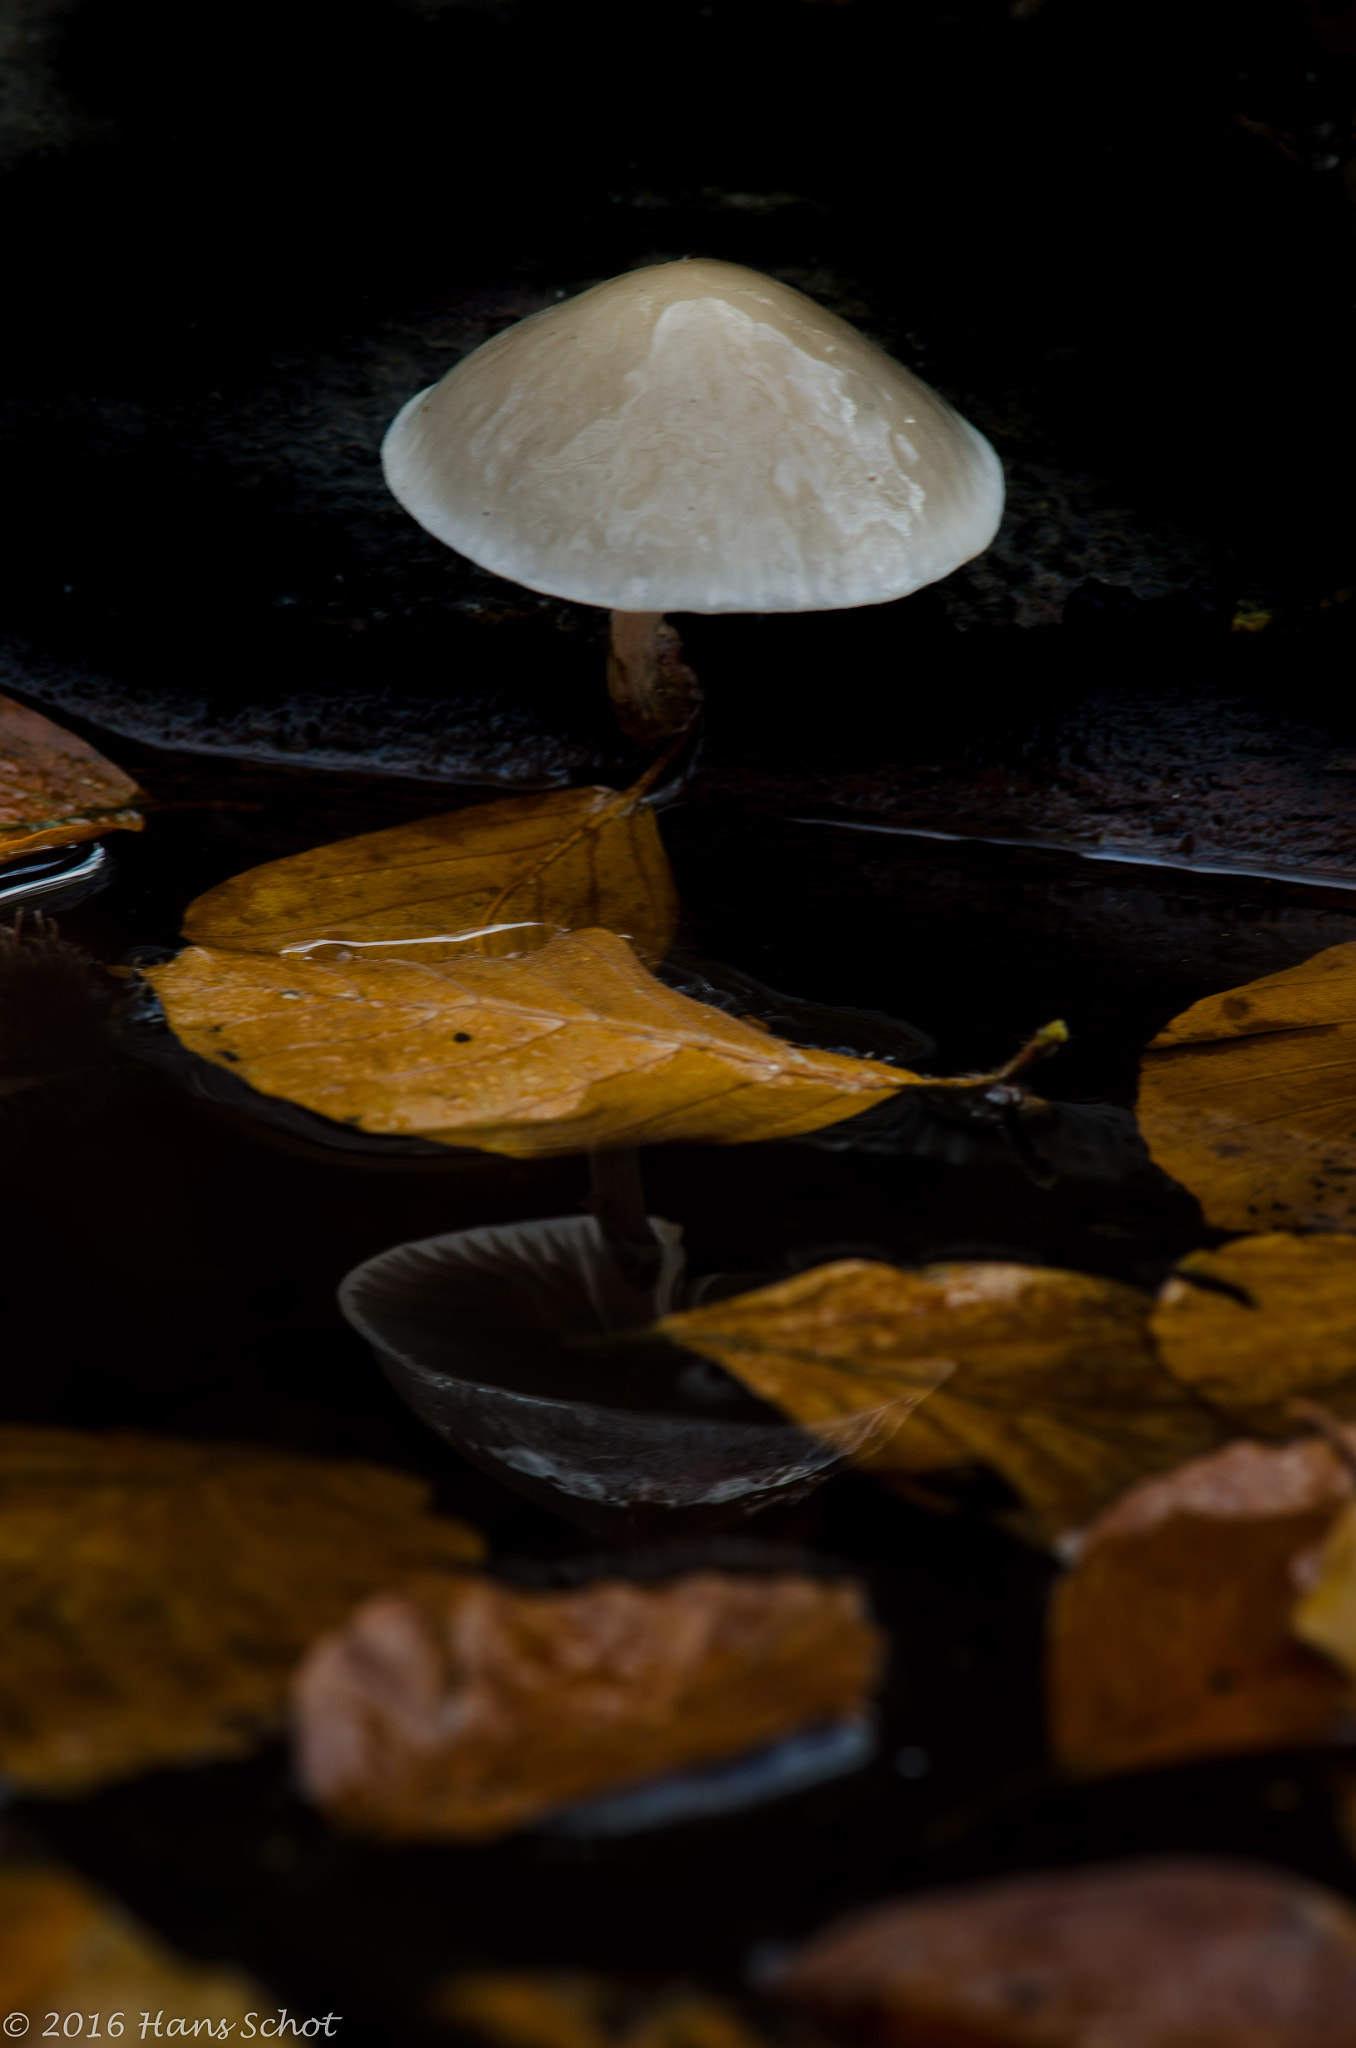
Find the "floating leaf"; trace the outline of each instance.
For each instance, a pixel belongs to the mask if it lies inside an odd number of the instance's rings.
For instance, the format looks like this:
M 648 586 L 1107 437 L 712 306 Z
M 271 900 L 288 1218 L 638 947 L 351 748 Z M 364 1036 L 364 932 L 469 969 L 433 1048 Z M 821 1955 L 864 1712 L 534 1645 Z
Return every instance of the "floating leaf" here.
M 578 1590 L 538 1594 L 474 1579 L 426 1578 L 372 1600 L 309 1654 L 295 1687 L 299 1767 L 308 1795 L 349 1826 L 392 1838 L 494 1837 L 590 1797 L 763 1747 L 795 1731 L 861 1715 L 877 1678 L 882 1646 L 856 1585 L 788 1575 L 745 1577 L 703 1572 L 659 1584 L 600 1581 Z
M 95 838 L 115 829 L 140 830 L 145 822 L 135 805 L 144 799 L 134 782 L 89 744 L 38 713 L 8 697 L 0 695 L 0 861 L 36 848 L 53 847 Z
M 1154 1038 L 1142 1063 L 1138 1112 L 1154 1160 L 1195 1194 L 1212 1226 L 1251 1233 L 1279 1228 L 1356 1229 L 1356 1120 L 1351 1113 L 1356 1087 L 1356 942 L 1321 951 L 1301 965 L 1196 1003 Z
M 1183 1260 L 1162 1291 L 1151 1322 L 1162 1358 L 1174 1375 L 1253 1432 L 1293 1437 L 1297 1424 L 1288 1404 L 1296 1397 L 1316 1398 L 1338 1415 L 1356 1419 L 1356 1239 L 1332 1234 L 1309 1237 L 1273 1233 L 1239 1239 L 1216 1250 L 1195 1252 Z
M 181 1042 L 262 1091 L 371 1132 L 409 1134 L 522 1157 L 663 1141 L 731 1143 L 795 1135 L 852 1114 L 918 1077 L 866 1061 L 796 1048 L 666 988 L 646 972 L 624 940 L 602 929 L 563 935 L 524 959 L 330 964 L 193 947 L 148 975 Z
M 480 1541 L 461 1523 L 426 1513 L 422 1481 L 357 1463 L 325 1463 L 238 1447 L 28 1427 L 0 1428 L 0 1629 L 6 1648 L 0 1675 L 0 1773 L 28 1791 L 68 1794 L 155 1767 L 243 1753 L 281 1725 L 291 1672 L 310 1641 L 376 1588 L 402 1572 L 457 1564 L 479 1555 Z
M 844 2035 L 927 2048 L 1329 2048 L 1356 2035 L 1356 1914 L 1348 1901 L 1291 1873 L 1238 1861 L 1198 1857 L 1168 1857 L 1026 1874 L 874 1906 L 818 1934 L 778 1974 L 776 1988 Z
M 639 1991 L 632 1985 L 578 1972 L 535 1972 L 478 1971 L 455 1975 L 436 1987 L 427 2004 L 433 2018 L 505 2048 L 767 2048 L 767 2041 L 726 2001 L 681 1982 Z
M 1333 1665 L 1297 1640 L 1292 1630 L 1296 1563 L 1327 1531 L 1353 1490 L 1346 1468 L 1326 1443 L 1312 1438 L 1278 1448 L 1240 1442 L 1130 1490 L 1085 1532 L 1075 1566 L 1056 1590 L 1051 1617 L 1048 1694 L 1053 1748 L 1068 1768 L 1091 1774 L 1151 1767 L 1196 1757 L 1327 1741 L 1348 1698 L 1348 1686 Z
M 205 946 L 264 953 L 313 949 L 327 956 L 344 949 L 359 958 L 388 953 L 397 942 L 417 959 L 513 954 L 537 948 L 561 930 L 601 926 L 628 937 L 642 958 L 662 958 L 673 938 L 679 912 L 676 891 L 654 813 L 639 802 L 640 790 L 619 793 L 597 786 L 516 797 L 340 841 L 255 867 L 216 886 L 190 905 L 184 924 L 186 937 Z
M 662 1333 L 716 1361 L 807 1427 L 890 1400 L 923 1402 L 862 1456 L 874 1469 L 918 1472 L 977 1461 L 995 1468 L 1021 1495 L 1047 1534 L 1077 1525 L 1136 1478 L 1186 1458 L 1218 1440 L 1218 1423 L 1158 1364 L 1148 1336 L 1149 1299 L 1123 1283 L 1076 1273 L 996 1263 L 939 1266 L 912 1273 L 852 1259 L 825 1266 L 773 1287 L 666 1318 L 656 1326 Z
M 67 2015 L 103 2016 L 105 2033 L 110 2013 L 127 2016 L 127 2039 L 136 2039 L 143 2010 L 184 2019 L 187 2036 L 193 2037 L 193 2021 L 203 2022 L 200 2036 L 228 2038 L 244 2029 L 250 2007 L 258 2018 L 269 2011 L 269 2000 L 239 1972 L 209 1967 L 179 1956 L 73 1875 L 49 1865 L 0 1864 L 0 2007 L 5 2008 L 7 2035 L 39 2034 L 55 2008 L 58 2026 Z

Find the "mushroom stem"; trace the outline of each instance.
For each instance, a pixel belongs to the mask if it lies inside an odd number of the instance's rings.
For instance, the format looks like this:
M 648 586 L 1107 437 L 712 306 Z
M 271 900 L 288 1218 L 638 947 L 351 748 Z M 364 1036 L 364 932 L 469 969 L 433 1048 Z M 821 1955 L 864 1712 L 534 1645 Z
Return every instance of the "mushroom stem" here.
M 638 1153 L 634 1148 L 607 1151 L 594 1148 L 590 1153 L 590 1195 L 587 1202 L 619 1271 L 634 1289 L 652 1289 L 658 1284 L 663 1262 L 663 1247 L 652 1226 L 648 1212 Z
M 677 632 L 661 613 L 612 611 L 607 662 L 607 688 L 622 731 L 641 744 L 651 745 L 682 731 L 694 720 L 702 697 L 696 674 L 682 661 L 682 644 Z

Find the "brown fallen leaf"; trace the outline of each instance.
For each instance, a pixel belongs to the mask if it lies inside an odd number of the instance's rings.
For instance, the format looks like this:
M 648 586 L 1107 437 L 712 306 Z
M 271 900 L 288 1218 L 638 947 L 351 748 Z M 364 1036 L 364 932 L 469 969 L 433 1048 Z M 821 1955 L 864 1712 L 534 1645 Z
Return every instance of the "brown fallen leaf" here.
M 663 1319 L 658 1331 L 716 1361 L 807 1427 L 891 1401 L 901 1403 L 894 1426 L 873 1439 L 859 1459 L 878 1471 L 921 1472 L 974 1461 L 990 1465 L 1015 1487 L 1047 1535 L 1078 1525 L 1133 1481 L 1217 1443 L 1220 1425 L 1156 1360 L 1148 1334 L 1149 1299 L 1123 1283 L 1077 1273 L 997 1263 L 936 1266 L 913 1272 L 851 1259 L 827 1265 L 771 1287 Z
M 661 959 L 673 941 L 678 915 L 677 893 L 654 813 L 642 805 L 643 784 L 622 794 L 597 786 L 516 797 L 354 837 L 253 868 L 216 886 L 188 906 L 184 935 L 202 946 L 266 953 L 308 948 L 389 957 L 395 942 L 421 960 L 520 953 L 537 948 L 560 930 L 602 926 L 628 938 L 641 958 Z
M 145 800 L 133 781 L 85 741 L 13 699 L 0 695 L 0 861 L 21 852 L 89 840 L 114 830 L 141 830 L 145 821 L 135 805 Z
M 1292 1437 L 1298 1425 L 1289 1405 L 1296 1397 L 1312 1397 L 1340 1416 L 1356 1419 L 1356 1239 L 1331 1233 L 1308 1237 L 1279 1232 L 1240 1238 L 1216 1250 L 1191 1253 L 1164 1286 L 1152 1315 L 1152 1328 L 1162 1359 L 1174 1375 L 1253 1434 Z
M 1064 1766 L 1079 1773 L 1118 1772 L 1216 1755 L 1329 1741 L 1349 1700 L 1350 1686 L 1334 1664 L 1298 1640 L 1292 1629 L 1297 1564 L 1326 1533 L 1354 1490 L 1348 1470 L 1326 1442 L 1312 1438 L 1277 1448 L 1241 1441 L 1130 1490 L 1084 1533 L 1076 1564 L 1055 1590 L 1050 1621 L 1047 1692 L 1052 1747 Z
M 1028 1874 L 874 1906 L 819 1933 L 780 1971 L 775 1989 L 826 2023 L 870 2040 L 915 2048 L 1332 2048 L 1356 2036 L 1356 1914 L 1346 1900 L 1288 1872 L 1241 1861 L 1183 1856 Z
M 579 1590 L 539 1593 L 471 1579 L 425 1578 L 371 1600 L 309 1653 L 295 1687 L 299 1772 L 308 1795 L 345 1825 L 387 1837 L 476 1839 L 496 1836 L 601 1793 L 756 1750 L 792 1733 L 862 1714 L 876 1682 L 883 1649 L 857 1585 L 792 1576 L 747 1577 L 702 1572 L 656 1585 L 602 1580 Z
M 404 1133 L 521 1157 L 665 1141 L 732 1143 L 795 1135 L 830 1124 L 918 1081 L 912 1074 L 868 1061 L 798 1048 L 667 988 L 644 970 L 624 939 L 602 929 L 564 934 L 524 959 L 328 964 L 191 947 L 148 976 L 180 1041 L 261 1091 L 371 1132 Z
M 1199 1002 L 1168 1024 L 1151 1043 L 1142 1061 L 1138 1113 L 1153 1159 L 1195 1195 L 1213 1227 L 1256 1233 L 1281 1228 L 1356 1229 L 1356 1123 L 1350 1109 L 1356 1086 L 1356 942 L 1321 951 L 1301 965 Z
M 423 1482 L 366 1464 L 313 1461 L 245 1447 L 13 1426 L 0 1429 L 0 1760 L 2 1776 L 29 1792 L 66 1795 L 158 1767 L 244 1753 L 282 1726 L 288 1682 L 307 1644 L 376 1588 L 404 1572 L 463 1564 L 481 1554 L 480 1540 L 460 1522 L 426 1513 Z
M 239 1971 L 200 1964 L 175 1953 L 72 1874 L 46 1864 L 28 1864 L 12 1859 L 0 1864 L 0 2006 L 6 2014 L 5 2034 L 15 2036 L 30 2032 L 37 2038 L 55 2010 L 58 2025 L 70 2014 L 101 2015 L 106 2033 L 109 2014 L 124 2014 L 128 2039 L 135 2039 L 143 2010 L 186 2019 L 191 2037 L 193 2021 L 210 2022 L 210 2028 L 244 2029 L 249 2008 L 267 2013 L 271 2001 Z
M 767 2048 L 767 2040 L 729 2002 L 683 1982 L 645 1989 L 585 1973 L 485 1971 L 459 1974 L 437 1985 L 427 2004 L 430 2017 L 504 2048 Z

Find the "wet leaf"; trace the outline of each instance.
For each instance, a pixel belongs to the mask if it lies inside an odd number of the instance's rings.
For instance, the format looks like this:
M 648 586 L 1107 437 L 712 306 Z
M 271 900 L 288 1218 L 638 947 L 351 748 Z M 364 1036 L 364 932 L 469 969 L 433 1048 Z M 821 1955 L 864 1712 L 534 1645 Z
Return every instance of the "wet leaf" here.
M 234 2032 L 244 2027 L 248 2010 L 267 2011 L 272 2001 L 239 1972 L 205 1966 L 175 1953 L 74 1876 L 50 1865 L 0 1864 L 0 2004 L 10 2021 L 5 2031 L 12 2036 L 27 2032 L 39 2037 L 54 2008 L 60 2019 L 77 2012 L 85 2019 L 120 2012 L 128 2016 L 127 2038 L 135 2039 L 143 2009 L 189 2020 L 210 2020 L 214 2028 L 224 2022 Z M 28 2019 L 27 2030 L 13 2023 L 14 2014 Z
M 114 830 L 141 830 L 144 820 L 135 806 L 144 799 L 134 782 L 88 743 L 10 697 L 0 696 L 0 861 L 36 848 L 53 847 L 95 838 Z
M 429 2002 L 430 2016 L 504 2048 L 766 2048 L 766 2040 L 730 2003 L 682 1982 L 644 1990 L 601 1977 L 572 1972 L 495 1972 L 462 1973 L 439 1984 Z
M 417 942 L 416 959 L 460 957 L 468 951 L 467 933 L 485 932 L 468 945 L 479 956 L 533 951 L 560 930 L 602 926 L 628 938 L 642 958 L 662 958 L 673 938 L 679 910 L 676 891 L 654 813 L 633 793 L 593 787 L 515 797 L 340 841 L 250 869 L 213 888 L 190 905 L 183 928 L 188 939 L 205 946 L 266 953 L 310 947 L 330 953 L 341 946 L 359 959 Z
M 1325 1441 L 1308 1439 L 1278 1448 L 1240 1441 L 1131 1490 L 1085 1531 L 1076 1564 L 1056 1590 L 1051 1614 L 1048 1688 L 1052 1746 L 1068 1768 L 1088 1774 L 1146 1768 L 1197 1757 L 1328 1741 L 1348 1698 L 1348 1685 L 1333 1664 L 1298 1641 L 1292 1627 L 1298 1561 L 1322 1539 L 1353 1491 L 1346 1468 Z
M 191 947 L 148 976 L 180 1041 L 261 1091 L 370 1132 L 408 1134 L 522 1157 L 663 1141 L 734 1143 L 798 1134 L 852 1114 L 917 1077 L 866 1061 L 796 1048 L 668 989 L 646 972 L 624 940 L 602 929 L 563 935 L 524 959 L 328 964 Z
M 842 2033 L 922 2048 L 1330 2048 L 1356 2033 L 1356 1913 L 1347 1901 L 1288 1872 L 1240 1861 L 1182 1856 L 1027 1874 L 871 1907 L 815 1936 L 778 1975 L 776 1988 Z
M 30 1792 L 67 1794 L 154 1768 L 246 1752 L 282 1724 L 288 1682 L 307 1644 L 374 1589 L 403 1572 L 461 1563 L 480 1554 L 479 1540 L 463 1524 L 425 1512 L 426 1486 L 408 1476 L 357 1463 L 324 1463 L 241 1447 L 25 1427 L 0 1429 L 0 1629 L 6 1648 L 0 1671 L 0 1774 Z
M 1292 1437 L 1298 1425 L 1289 1405 L 1296 1397 L 1312 1397 L 1340 1416 L 1356 1419 L 1356 1238 L 1327 1234 L 1310 1237 L 1271 1233 L 1237 1239 L 1217 1250 L 1195 1252 L 1183 1260 L 1163 1289 L 1151 1321 L 1161 1356 L 1173 1374 L 1252 1433 Z
M 1158 1363 L 1148 1335 L 1149 1299 L 1123 1283 L 1076 1273 L 996 1263 L 945 1265 L 910 1273 L 864 1261 L 841 1261 L 763 1290 L 663 1319 L 658 1330 L 714 1360 L 808 1427 L 891 1400 L 922 1402 L 861 1457 L 876 1470 L 918 1472 L 978 1461 L 1000 1472 L 1022 1497 L 1046 1535 L 1079 1524 L 1132 1481 L 1216 1443 L 1220 1426 Z
M 877 1679 L 882 1645 L 856 1585 L 787 1575 L 747 1577 L 701 1572 L 659 1584 L 600 1581 L 578 1590 L 540 1593 L 482 1581 L 425 1578 L 371 1600 L 310 1652 L 295 1686 L 299 1768 L 307 1794 L 343 1824 L 396 1838 L 490 1838 L 600 1794 L 759 1749 L 793 1732 L 861 1715 Z
M 1291 1615 L 1291 1626 L 1295 1635 L 1335 1663 L 1352 1680 L 1356 1680 L 1356 1507 L 1347 1506 L 1332 1521 L 1321 1547 L 1310 1557 L 1300 1559 L 1295 1574 L 1304 1590 Z
M 1356 1122 L 1351 1113 L 1356 1087 L 1356 942 L 1321 951 L 1301 965 L 1199 1002 L 1174 1020 L 1151 1042 L 1142 1062 L 1138 1114 L 1153 1158 L 1198 1198 L 1210 1224 L 1225 1230 L 1255 1232 L 1281 1228 L 1356 1229 Z

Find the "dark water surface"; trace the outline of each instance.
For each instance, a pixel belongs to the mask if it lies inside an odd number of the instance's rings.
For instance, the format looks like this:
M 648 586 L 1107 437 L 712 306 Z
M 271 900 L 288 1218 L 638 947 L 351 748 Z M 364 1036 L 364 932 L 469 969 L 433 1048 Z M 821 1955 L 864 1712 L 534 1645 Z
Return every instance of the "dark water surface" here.
M 988 0 L 648 0 L 237 0 L 228 12 L 156 0 L 27 0 L 0 127 L 7 242 L 0 370 L 5 540 L 0 556 L 0 686 L 90 734 L 157 800 L 145 834 L 113 840 L 114 882 L 59 922 L 98 963 L 175 943 L 187 902 L 252 863 L 519 788 L 630 779 L 639 764 L 605 711 L 600 616 L 492 579 L 417 531 L 382 490 L 375 451 L 399 403 L 525 313 L 627 267 L 701 251 L 774 271 L 864 326 L 966 410 L 1005 458 L 1010 512 L 987 556 L 905 603 L 830 617 L 680 621 L 709 698 L 704 754 L 662 824 L 684 902 L 683 948 L 802 999 L 889 1012 L 932 1037 L 939 1073 L 990 1067 L 1055 1015 L 1073 1037 L 1041 1075 L 1053 1185 L 1041 1187 L 999 1134 L 928 1109 L 793 1144 L 648 1152 L 650 1208 L 682 1223 L 699 1269 L 777 1272 L 845 1251 L 905 1259 L 994 1255 L 1060 1263 L 1152 1285 L 1203 1233 L 1195 1204 L 1147 1163 L 1127 1117 L 1143 1042 L 1186 1003 L 1356 937 L 1356 777 L 1352 167 L 1356 61 L 1319 7 L 1150 0 L 1130 12 Z M 532 1835 L 476 1852 L 373 1850 L 331 1835 L 294 1797 L 283 1756 L 154 1778 L 18 1817 L 188 1951 L 248 1965 L 294 2010 L 344 2012 L 343 2040 L 404 2048 L 426 1984 L 460 1963 L 563 1963 L 737 1978 L 755 1944 L 792 1937 L 848 1903 L 954 1878 L 1144 1850 L 1216 1849 L 1274 1858 L 1356 1895 L 1356 1870 L 1328 1821 L 1327 1759 L 1263 1757 L 1082 1788 L 1055 1784 L 1044 1761 L 1038 1665 L 1050 1564 L 986 1518 L 1002 1490 L 978 1486 L 966 1512 L 935 1515 L 851 1477 L 754 1530 L 861 1569 L 896 1648 L 876 1767 L 759 1813 L 605 1845 Z M 376 1459 L 427 1475 L 506 1560 L 576 1557 L 589 1539 L 462 1464 L 400 1404 L 334 1302 L 344 1272 L 392 1243 L 493 1222 L 578 1213 L 585 1165 L 334 1150 L 197 1094 L 105 1034 L 102 993 L 0 991 L 5 1076 L 42 1082 L 0 1094 L 0 1240 L 6 1249 L 6 1417 L 221 1437 Z
M 1323 1760 L 1262 1758 L 1081 1789 L 1059 1787 L 1043 1763 L 1038 1661 L 1049 1563 L 983 1518 L 1002 1490 L 980 1488 L 968 1513 L 931 1515 L 858 1478 L 838 1478 L 801 1506 L 757 1520 L 750 1532 L 848 1562 L 864 1573 L 895 1644 L 882 1759 L 866 1773 L 749 1815 L 605 1845 L 531 1835 L 487 1850 L 379 1850 L 335 1838 L 294 1798 L 283 1757 L 157 1776 L 69 1805 L 26 1808 L 38 1830 L 187 1949 L 247 1962 L 296 2010 L 344 2010 L 351 2039 L 418 2040 L 413 2010 L 426 1983 L 459 1962 L 548 1961 L 735 1976 L 755 1943 L 786 1938 L 848 1902 L 951 1877 L 1148 1848 L 1205 1847 L 1271 1855 L 1356 1892 L 1356 1876 L 1328 1824 Z M 808 1143 L 652 1150 L 643 1157 L 651 1208 L 684 1223 L 697 1266 L 777 1271 L 845 1250 L 908 1259 L 989 1254 L 1063 1263 L 1155 1284 L 1169 1261 L 1204 1236 L 1194 1204 L 1138 1155 L 1124 1114 L 1143 1038 L 1194 997 L 1356 936 L 1356 899 L 1347 890 L 1091 864 L 1066 854 L 945 845 L 810 826 L 697 788 L 662 817 L 685 906 L 684 945 L 797 995 L 894 1012 L 932 1034 L 938 1072 L 995 1061 L 1053 1012 L 1069 1019 L 1073 1041 L 1041 1078 L 1071 1126 L 1047 1145 L 1064 1169 L 1051 1188 L 1038 1187 L 997 1135 L 936 1113 L 863 1140 L 867 1119 Z M 383 1460 L 430 1476 L 442 1503 L 485 1527 L 500 1558 L 560 1558 L 587 1550 L 589 1538 L 465 1466 L 403 1408 L 335 1307 L 334 1288 L 350 1265 L 397 1241 L 494 1221 L 575 1212 L 587 1189 L 582 1162 L 523 1163 L 463 1152 L 411 1160 L 332 1150 L 196 1097 L 155 1066 L 100 1057 L 4 1103 L 3 1233 L 11 1256 L 7 1410 L 12 1418 L 229 1437 Z M 106 962 L 144 944 L 172 944 L 187 899 L 250 862 L 484 793 L 156 754 L 123 745 L 122 755 L 165 801 L 142 835 L 114 839 L 116 881 L 62 920 L 63 934 Z

